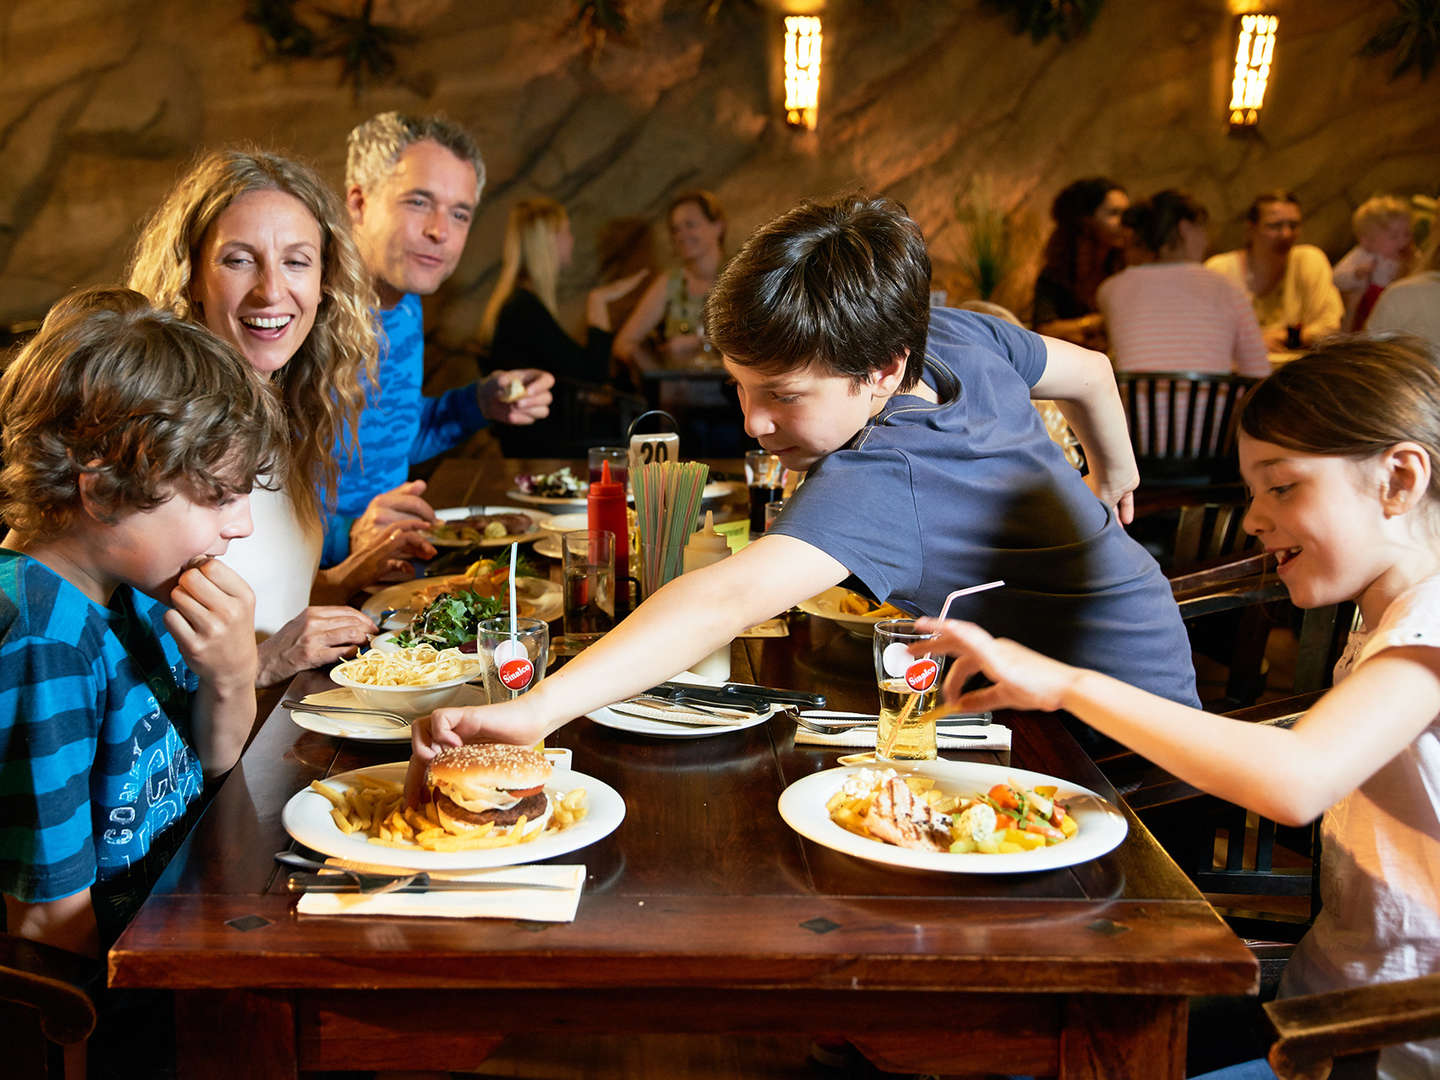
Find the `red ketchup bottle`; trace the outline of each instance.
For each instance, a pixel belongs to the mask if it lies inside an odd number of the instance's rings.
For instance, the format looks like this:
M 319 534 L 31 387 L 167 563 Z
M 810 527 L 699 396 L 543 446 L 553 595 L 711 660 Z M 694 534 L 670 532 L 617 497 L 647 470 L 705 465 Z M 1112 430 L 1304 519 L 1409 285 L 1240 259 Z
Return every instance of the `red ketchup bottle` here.
M 588 529 L 611 531 L 614 535 L 615 583 L 615 615 L 618 620 L 630 609 L 629 574 L 629 538 L 626 490 L 623 482 L 613 480 L 609 462 L 602 463 L 601 478 L 589 484 L 587 500 Z

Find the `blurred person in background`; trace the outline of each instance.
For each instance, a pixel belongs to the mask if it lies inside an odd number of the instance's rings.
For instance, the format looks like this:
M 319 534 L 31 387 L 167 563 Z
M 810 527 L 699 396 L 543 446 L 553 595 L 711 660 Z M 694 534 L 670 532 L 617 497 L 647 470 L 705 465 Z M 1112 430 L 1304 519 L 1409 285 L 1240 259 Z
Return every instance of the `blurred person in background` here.
M 1247 212 L 1246 247 L 1211 256 L 1203 265 L 1222 274 L 1250 297 L 1268 349 L 1273 353 L 1302 348 L 1340 330 L 1345 306 L 1334 283 L 1328 258 L 1318 247 L 1297 243 L 1303 218 L 1297 196 L 1287 191 L 1271 191 L 1255 197 Z
M 1055 227 L 1047 241 L 1044 254 L 1045 261 L 1035 285 L 1032 325 L 1036 332 L 1102 351 L 1106 348 L 1103 318 L 1097 309 L 1096 294 L 1101 282 L 1124 267 L 1126 236 L 1121 217 L 1130 204 L 1124 187 L 1106 177 L 1091 177 L 1072 182 L 1057 195 L 1050 210 Z
M 1383 195 L 1369 198 L 1357 208 L 1352 218 L 1352 226 L 1358 243 L 1334 265 L 1333 279 L 1345 303 L 1344 330 L 1361 331 L 1381 292 L 1394 281 L 1410 272 L 1416 257 L 1409 203 L 1396 195 Z

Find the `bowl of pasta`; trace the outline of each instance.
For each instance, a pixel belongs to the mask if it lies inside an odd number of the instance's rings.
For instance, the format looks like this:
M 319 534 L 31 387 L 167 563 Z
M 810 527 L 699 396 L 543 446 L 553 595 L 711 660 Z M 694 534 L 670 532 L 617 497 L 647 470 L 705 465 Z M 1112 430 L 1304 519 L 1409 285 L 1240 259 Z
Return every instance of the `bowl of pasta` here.
M 336 665 L 330 674 L 332 681 L 350 690 L 362 707 L 395 713 L 406 718 L 422 716 L 455 700 L 468 682 L 482 676 L 484 660 L 472 653 L 468 654 L 456 649 L 439 649 L 423 644 L 410 648 L 387 650 L 370 650 Z

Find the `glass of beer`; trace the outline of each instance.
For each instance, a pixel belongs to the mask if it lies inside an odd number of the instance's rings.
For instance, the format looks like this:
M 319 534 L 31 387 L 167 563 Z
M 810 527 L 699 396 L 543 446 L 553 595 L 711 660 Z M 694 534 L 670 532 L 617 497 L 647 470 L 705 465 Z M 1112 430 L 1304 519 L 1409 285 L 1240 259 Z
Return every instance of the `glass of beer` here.
M 911 656 L 908 645 L 929 639 L 934 635 L 916 632 L 913 619 L 894 619 L 879 622 L 874 626 L 873 651 L 880 702 L 876 749 L 877 759 L 892 761 L 931 760 L 937 757 L 936 725 L 933 718 L 920 719 L 939 702 L 945 658 L 941 656 Z

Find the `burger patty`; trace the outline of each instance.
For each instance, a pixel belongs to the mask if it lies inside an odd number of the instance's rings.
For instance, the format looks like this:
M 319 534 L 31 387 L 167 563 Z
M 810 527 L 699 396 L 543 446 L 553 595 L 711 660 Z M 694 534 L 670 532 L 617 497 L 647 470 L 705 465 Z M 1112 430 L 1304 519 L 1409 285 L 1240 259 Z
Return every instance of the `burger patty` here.
M 436 806 L 454 819 L 478 826 L 493 821 L 497 827 L 513 825 L 522 815 L 529 821 L 534 821 L 545 812 L 548 797 L 543 791 L 524 798 L 512 807 L 501 810 L 472 811 L 461 806 L 439 791 L 434 791 Z

